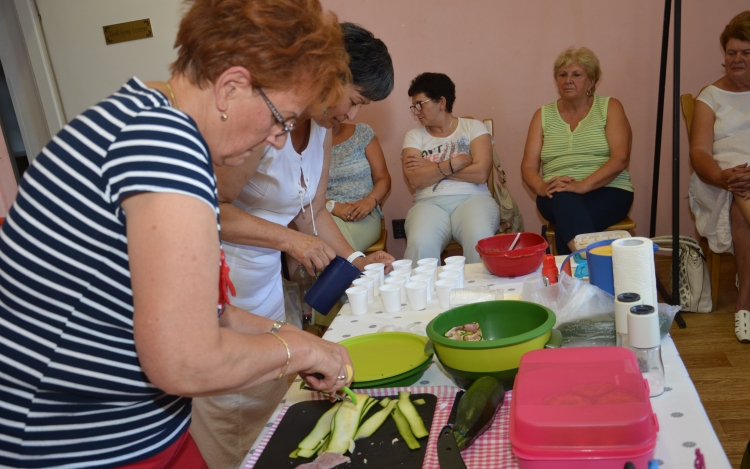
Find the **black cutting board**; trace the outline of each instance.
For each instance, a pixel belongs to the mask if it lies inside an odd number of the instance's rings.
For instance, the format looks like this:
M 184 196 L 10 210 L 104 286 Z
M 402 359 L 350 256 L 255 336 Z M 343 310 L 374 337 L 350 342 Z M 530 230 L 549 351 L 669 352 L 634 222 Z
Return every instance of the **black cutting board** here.
M 298 443 L 304 439 L 314 427 L 318 420 L 334 404 L 328 401 L 307 401 L 291 405 L 255 465 L 253 469 L 273 469 L 294 468 L 313 459 L 300 458 L 294 459 L 288 457 L 296 448 Z M 408 448 L 399 434 L 393 419 L 389 417 L 373 436 L 356 441 L 355 455 L 345 454 L 351 458 L 351 462 L 337 467 L 349 469 L 399 468 L 406 469 L 421 469 L 426 452 L 428 436 L 419 440 L 421 447 L 413 451 Z M 429 430 L 431 426 L 437 401 L 437 396 L 431 394 L 412 394 L 411 400 L 422 398 L 427 402 L 423 405 L 414 405 Z M 366 417 L 366 418 L 383 408 L 379 404 L 375 404 Z M 390 396 L 392 400 L 398 396 Z M 392 442 L 397 438 L 397 443 Z

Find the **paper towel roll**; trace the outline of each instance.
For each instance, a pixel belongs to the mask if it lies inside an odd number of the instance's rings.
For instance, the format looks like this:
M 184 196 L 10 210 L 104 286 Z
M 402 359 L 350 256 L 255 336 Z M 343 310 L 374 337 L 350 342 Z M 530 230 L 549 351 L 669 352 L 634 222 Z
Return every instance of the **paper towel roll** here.
M 653 244 L 651 239 L 640 237 L 618 239 L 612 243 L 613 270 L 615 297 L 622 293 L 633 292 L 640 295 L 644 304 L 658 308 L 658 299 L 656 287 L 656 281 Z

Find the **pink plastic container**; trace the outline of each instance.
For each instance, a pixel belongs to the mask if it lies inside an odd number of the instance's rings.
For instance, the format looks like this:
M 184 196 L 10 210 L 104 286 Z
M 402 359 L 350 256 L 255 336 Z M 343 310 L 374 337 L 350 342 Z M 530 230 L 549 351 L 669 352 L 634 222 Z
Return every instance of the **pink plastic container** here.
M 528 352 L 521 360 L 514 387 L 510 419 L 510 441 L 520 469 L 621 469 L 629 460 L 639 469 L 645 469 L 654 452 L 658 422 L 650 404 L 648 387 L 639 370 L 634 354 L 629 350 L 619 347 L 587 347 L 564 349 L 547 349 Z

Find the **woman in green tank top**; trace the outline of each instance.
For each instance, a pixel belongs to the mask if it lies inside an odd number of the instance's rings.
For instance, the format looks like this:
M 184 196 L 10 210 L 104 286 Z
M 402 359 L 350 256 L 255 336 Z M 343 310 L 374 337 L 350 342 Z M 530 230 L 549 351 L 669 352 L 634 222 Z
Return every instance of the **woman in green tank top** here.
M 630 156 L 632 133 L 622 105 L 617 99 L 596 95 L 594 91 L 602 73 L 596 55 L 587 48 L 570 48 L 559 55 L 554 65 L 554 74 L 560 99 L 541 108 L 533 116 L 528 133 L 521 169 L 523 179 L 536 195 L 537 208 L 544 219 L 556 224 L 557 253 L 564 254 L 572 251 L 574 237 L 579 234 L 602 231 L 624 218 L 629 212 L 633 199 L 633 189 L 627 169 Z

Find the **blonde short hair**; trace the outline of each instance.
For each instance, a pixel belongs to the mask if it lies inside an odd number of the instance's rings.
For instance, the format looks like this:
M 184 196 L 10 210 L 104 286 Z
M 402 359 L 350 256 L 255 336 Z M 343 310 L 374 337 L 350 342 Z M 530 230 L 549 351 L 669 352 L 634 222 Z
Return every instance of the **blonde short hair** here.
M 592 94 L 595 90 L 596 86 L 602 75 L 599 61 L 595 54 L 589 49 L 585 47 L 578 48 L 570 47 L 561 53 L 554 62 L 553 76 L 556 77 L 559 70 L 573 64 L 578 64 L 583 68 L 586 73 L 588 78 L 594 82 L 594 86 L 591 89 Z

